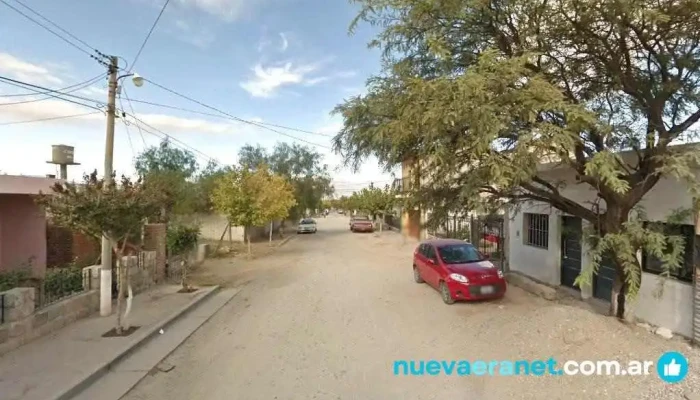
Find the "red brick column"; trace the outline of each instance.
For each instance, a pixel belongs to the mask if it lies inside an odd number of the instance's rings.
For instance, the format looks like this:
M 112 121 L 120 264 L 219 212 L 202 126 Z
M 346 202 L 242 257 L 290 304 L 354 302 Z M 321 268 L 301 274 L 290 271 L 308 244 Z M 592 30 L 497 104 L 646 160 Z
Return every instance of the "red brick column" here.
M 152 275 L 155 283 L 159 283 L 165 280 L 166 253 L 166 224 L 145 224 L 144 241 L 143 249 L 147 251 L 155 251 L 156 255 L 155 270 Z

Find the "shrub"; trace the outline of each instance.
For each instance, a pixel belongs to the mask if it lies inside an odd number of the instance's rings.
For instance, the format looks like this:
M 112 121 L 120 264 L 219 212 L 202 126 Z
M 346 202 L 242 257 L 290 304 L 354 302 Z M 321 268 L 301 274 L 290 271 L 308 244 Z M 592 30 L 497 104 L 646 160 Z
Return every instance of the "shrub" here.
M 44 285 L 45 296 L 49 299 L 54 299 L 67 296 L 72 294 L 81 292 L 84 290 L 83 281 L 83 272 L 81 268 L 73 267 L 68 267 L 66 268 L 54 268 L 47 270 Z
M 31 270 L 25 268 L 15 270 L 6 272 L 0 273 L 0 292 L 10 290 L 17 287 L 21 287 L 22 285 L 26 285 L 28 281 L 30 281 L 32 277 Z

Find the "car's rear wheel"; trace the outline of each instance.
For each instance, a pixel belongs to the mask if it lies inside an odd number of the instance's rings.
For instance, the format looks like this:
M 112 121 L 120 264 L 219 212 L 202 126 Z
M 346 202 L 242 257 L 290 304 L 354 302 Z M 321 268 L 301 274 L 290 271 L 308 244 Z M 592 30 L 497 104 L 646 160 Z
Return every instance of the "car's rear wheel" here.
M 425 282 L 422 277 L 421 278 L 420 272 L 416 266 L 413 266 L 413 269 L 414 279 L 416 283 L 420 283 L 421 284 Z
M 444 303 L 449 305 L 454 304 L 455 300 L 453 299 L 448 287 L 444 281 L 443 281 L 441 282 L 440 283 L 440 291 L 442 299 Z

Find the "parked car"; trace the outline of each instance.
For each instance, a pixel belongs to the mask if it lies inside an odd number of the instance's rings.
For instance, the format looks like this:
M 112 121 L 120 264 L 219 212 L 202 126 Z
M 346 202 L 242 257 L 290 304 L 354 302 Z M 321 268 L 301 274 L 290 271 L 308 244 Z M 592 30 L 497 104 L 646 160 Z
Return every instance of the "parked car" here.
M 317 232 L 317 228 L 316 221 L 310 218 L 306 218 L 301 220 L 298 226 L 297 230 L 297 234 L 306 233 L 315 233 Z
M 350 221 L 350 230 L 353 232 L 374 232 L 374 227 L 373 222 L 366 216 L 353 216 Z
M 503 273 L 490 262 L 487 256 L 481 253 L 470 243 L 455 239 L 436 239 L 421 242 L 414 252 L 413 263 L 414 280 L 418 283 L 426 283 L 439 291 L 443 300 L 447 305 L 459 300 L 475 300 L 500 298 L 504 296 L 507 286 Z

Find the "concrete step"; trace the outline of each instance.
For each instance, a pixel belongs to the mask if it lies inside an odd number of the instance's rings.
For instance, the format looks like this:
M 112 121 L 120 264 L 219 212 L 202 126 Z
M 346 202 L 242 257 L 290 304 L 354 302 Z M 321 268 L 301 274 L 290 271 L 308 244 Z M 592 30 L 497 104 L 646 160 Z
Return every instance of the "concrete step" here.
M 152 339 L 138 350 L 112 367 L 108 373 L 73 398 L 77 400 L 118 400 L 131 390 L 135 386 L 155 367 L 175 350 L 200 327 L 233 298 L 238 293 L 240 289 L 228 289 L 220 291 L 204 301 L 191 311 L 168 327 L 164 333 Z

